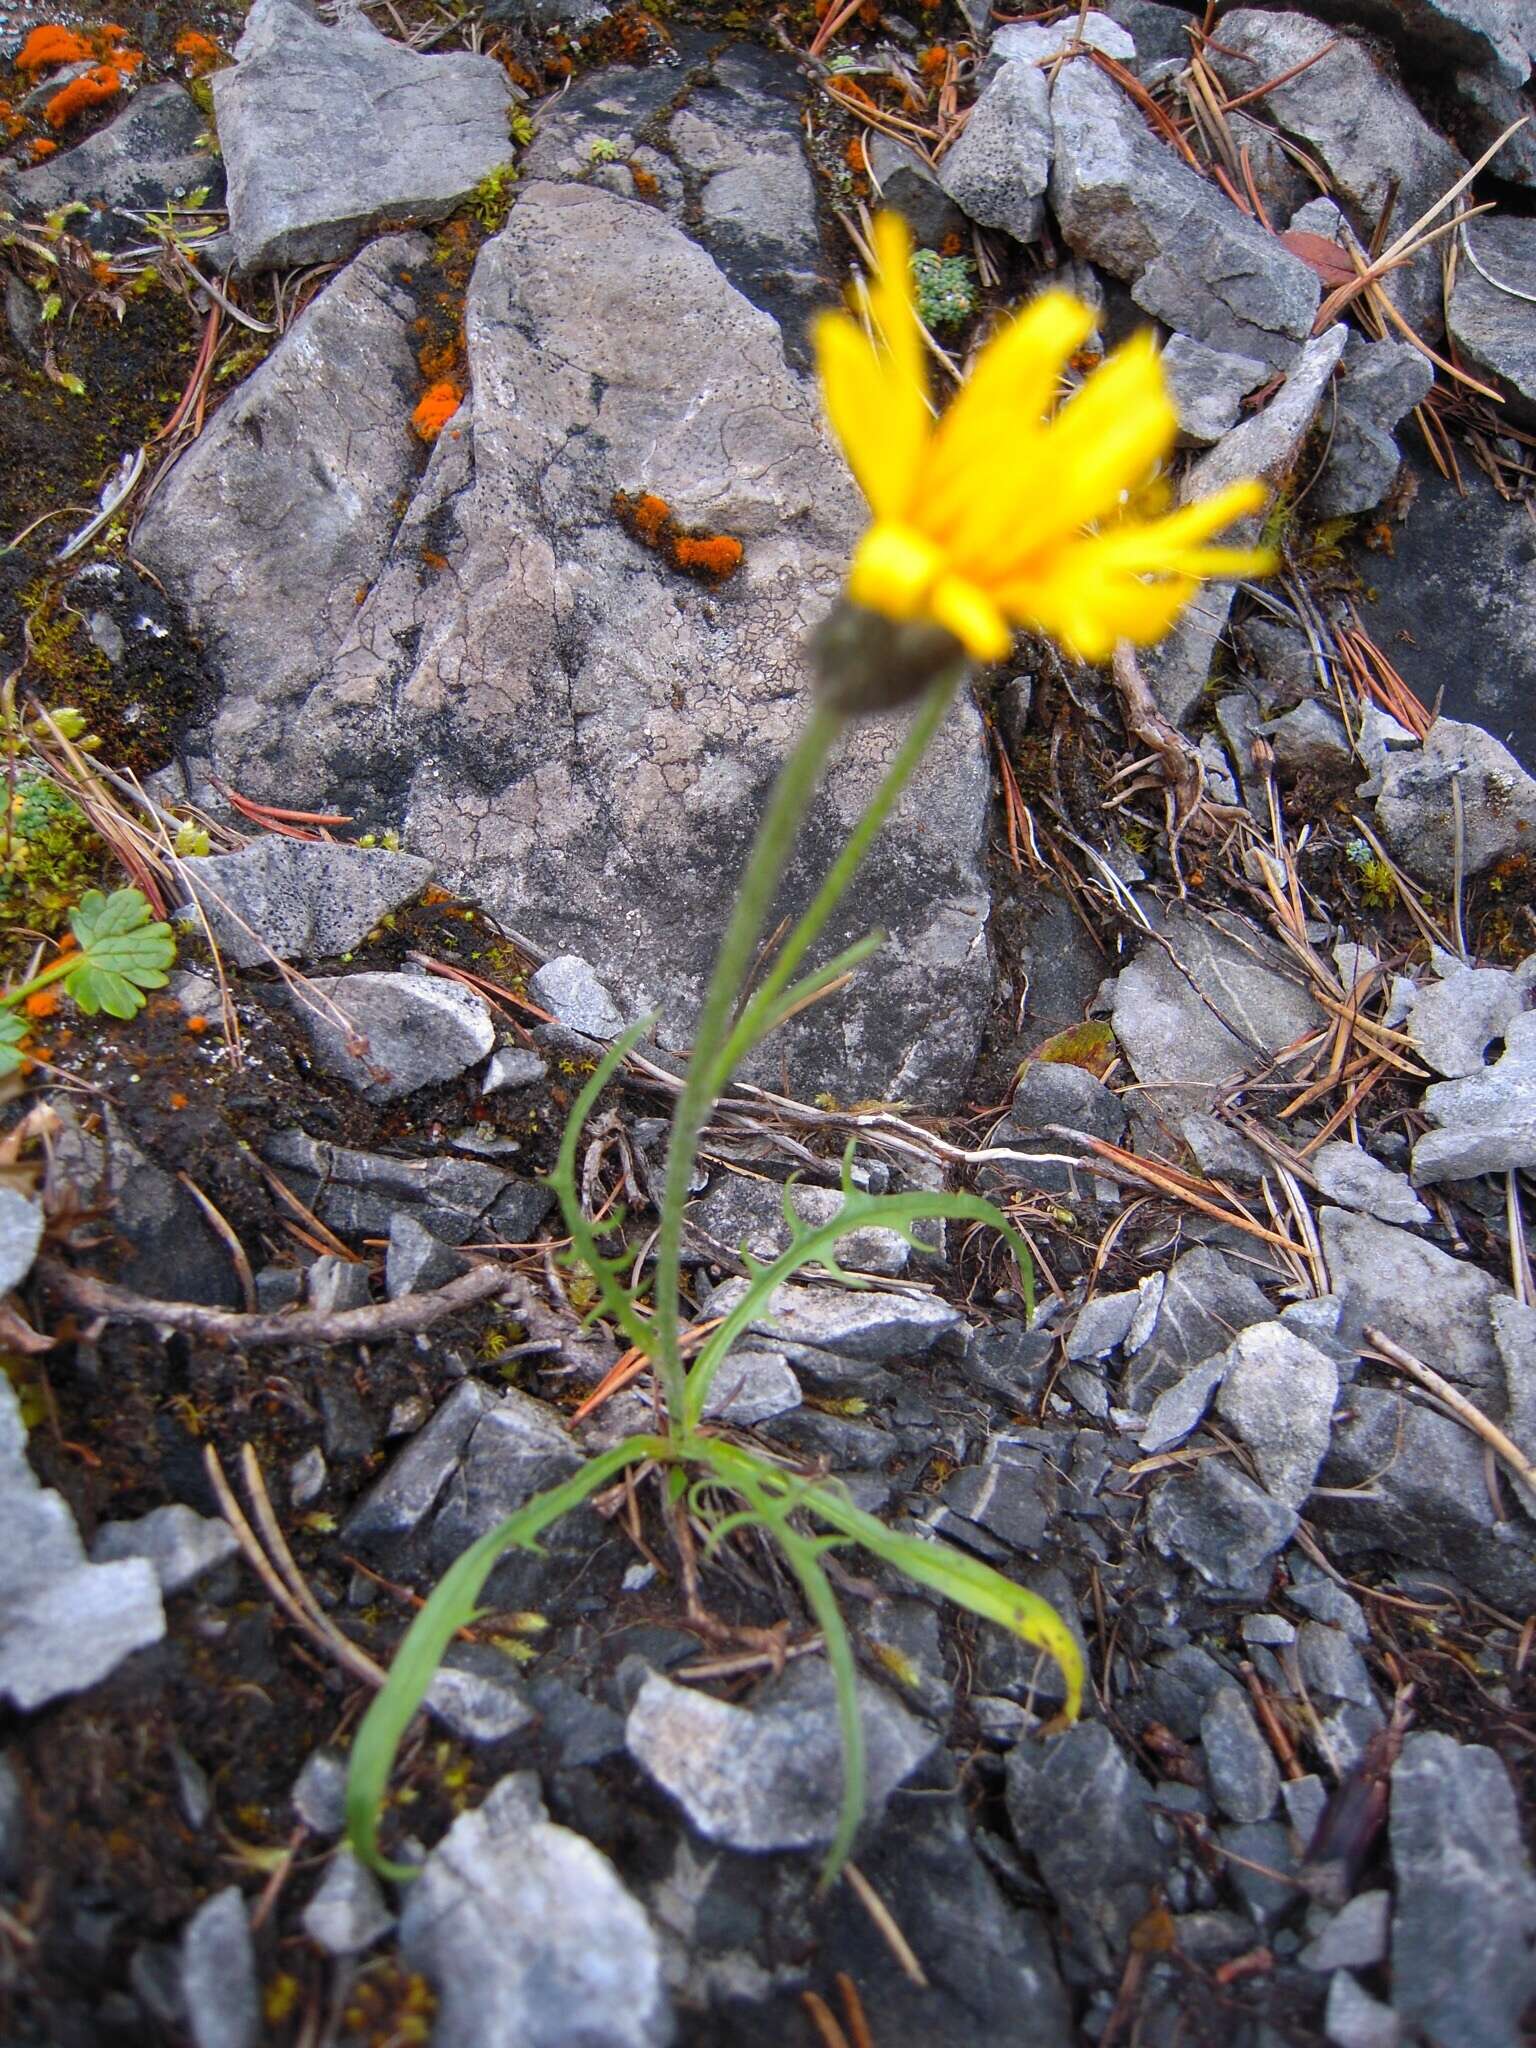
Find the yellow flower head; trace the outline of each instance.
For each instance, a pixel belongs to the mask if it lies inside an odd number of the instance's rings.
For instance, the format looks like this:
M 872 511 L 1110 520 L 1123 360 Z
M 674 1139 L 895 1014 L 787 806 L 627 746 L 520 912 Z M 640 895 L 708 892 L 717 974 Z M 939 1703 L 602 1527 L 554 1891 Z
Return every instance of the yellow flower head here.
M 985 347 L 969 379 L 937 421 L 929 407 L 923 340 L 912 299 L 909 235 L 900 217 L 886 214 L 874 225 L 879 272 L 867 295 L 874 340 L 848 313 L 826 313 L 816 323 L 815 344 L 826 410 L 874 516 L 851 565 L 847 593 L 853 604 L 895 622 L 942 628 L 980 662 L 1001 661 L 1019 628 L 1045 634 L 1076 658 L 1102 662 L 1120 639 L 1145 646 L 1166 634 L 1203 579 L 1261 574 L 1273 564 L 1264 551 L 1204 545 L 1215 533 L 1265 502 L 1263 484 L 1244 481 L 1161 517 L 1137 516 L 1156 470 L 1173 447 L 1177 421 L 1152 336 L 1140 335 L 1115 352 L 1057 409 L 1061 371 L 1095 326 L 1090 309 L 1059 290 L 1036 299 Z

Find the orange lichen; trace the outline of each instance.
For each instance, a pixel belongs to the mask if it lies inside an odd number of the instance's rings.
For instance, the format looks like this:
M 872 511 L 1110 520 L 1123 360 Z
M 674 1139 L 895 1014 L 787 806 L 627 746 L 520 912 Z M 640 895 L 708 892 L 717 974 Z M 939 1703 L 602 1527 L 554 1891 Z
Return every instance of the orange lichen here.
M 731 535 L 719 534 L 706 536 L 678 535 L 673 544 L 670 556 L 675 566 L 681 570 L 713 582 L 722 582 L 733 576 L 741 564 L 744 552 L 742 543 Z
M 864 176 L 868 171 L 868 162 L 864 143 L 861 137 L 856 136 L 849 141 L 844 152 L 845 161 L 849 169 L 857 176 Z
M 47 138 L 32 138 L 29 147 L 33 162 L 41 162 L 56 153 L 59 146 L 57 142 Z
M 666 501 L 652 492 L 628 493 L 615 491 L 612 506 L 623 528 L 640 544 L 661 555 L 676 570 L 712 583 L 724 582 L 740 568 L 744 551 L 741 542 L 733 536 L 681 529 Z
M 631 164 L 629 168 L 635 191 L 640 196 L 647 198 L 656 197 L 660 190 L 659 180 L 654 174 L 642 166 Z
M 418 402 L 411 416 L 412 429 L 426 443 L 434 442 L 462 402 L 463 392 L 460 386 L 450 379 L 441 379 L 431 384 Z
M 439 552 L 423 546 L 420 552 L 420 559 L 424 567 L 436 574 L 446 571 L 449 566 L 448 558 Z
M 24 74 L 49 69 L 62 64 L 88 60 L 96 54 L 90 42 L 76 32 L 58 25 L 47 24 L 34 28 L 28 36 L 14 61 L 16 69 Z
M 918 61 L 918 67 L 921 74 L 931 80 L 942 76 L 947 66 L 949 55 L 948 47 L 943 44 L 936 44 L 921 52 Z
M 200 1014 L 194 1014 L 186 1019 L 185 1030 L 195 1036 L 200 1036 L 208 1030 L 208 1019 Z
M 201 77 L 226 62 L 225 54 L 212 39 L 194 30 L 185 30 L 173 41 L 173 51 L 186 65 L 189 75 L 195 78 Z
M 44 111 L 44 118 L 50 127 L 56 130 L 62 129 L 79 114 L 112 99 L 121 90 L 122 78 L 120 72 L 111 65 L 99 65 L 73 80 L 47 102 Z
M 455 340 L 428 342 L 418 350 L 418 365 L 423 378 L 432 384 L 450 381 L 460 359 L 460 350 Z
M 183 1093 L 177 1091 L 171 1093 L 168 1098 L 168 1105 L 171 1110 L 179 1112 L 187 1107 L 189 1098 Z
M 57 1013 L 60 1003 L 60 992 L 54 988 L 47 988 L 28 996 L 22 1006 L 26 1015 L 34 1020 L 45 1019 Z

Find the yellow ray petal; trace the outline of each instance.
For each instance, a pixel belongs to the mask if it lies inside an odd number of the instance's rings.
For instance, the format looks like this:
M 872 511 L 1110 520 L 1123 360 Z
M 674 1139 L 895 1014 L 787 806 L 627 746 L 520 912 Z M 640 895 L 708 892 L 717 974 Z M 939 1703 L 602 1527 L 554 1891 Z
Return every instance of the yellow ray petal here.
M 891 415 L 901 407 L 901 394 L 893 388 L 889 363 L 875 351 L 861 328 L 847 315 L 828 313 L 820 315 L 813 325 L 813 339 L 825 410 L 855 477 L 878 518 L 898 517 L 905 511 L 913 491 L 919 450 L 910 427 L 905 434 L 890 430 Z M 921 430 L 926 435 L 926 416 Z
M 931 616 L 952 633 L 975 659 L 988 664 L 1003 660 L 1012 648 L 1014 633 L 996 604 L 980 587 L 956 575 L 942 576 L 934 586 L 930 603 Z
M 946 535 L 970 504 L 1031 491 L 1035 486 L 1029 459 L 1035 431 L 1053 402 L 1066 360 L 1092 330 L 1095 317 L 1085 305 L 1063 292 L 1049 292 L 1033 302 L 985 347 L 970 375 L 941 419 L 928 459 L 924 483 L 925 522 L 936 535 Z

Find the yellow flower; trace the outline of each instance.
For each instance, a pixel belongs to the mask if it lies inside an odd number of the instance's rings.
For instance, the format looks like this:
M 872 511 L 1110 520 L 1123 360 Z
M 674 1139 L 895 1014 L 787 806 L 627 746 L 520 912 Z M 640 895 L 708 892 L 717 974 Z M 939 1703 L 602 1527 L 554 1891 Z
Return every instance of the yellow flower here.
M 815 345 L 827 413 L 874 514 L 849 571 L 851 601 L 890 620 L 941 626 L 981 662 L 1006 657 L 1016 628 L 1045 633 L 1078 659 L 1104 661 L 1120 639 L 1144 646 L 1164 636 L 1205 578 L 1258 575 L 1274 565 L 1265 551 L 1204 545 L 1214 534 L 1265 502 L 1263 484 L 1244 481 L 1161 517 L 1138 517 L 1158 468 L 1173 447 L 1177 422 L 1152 336 L 1139 335 L 1108 358 L 1058 410 L 1055 405 L 1062 370 L 1095 326 L 1091 311 L 1063 291 L 1032 301 L 987 347 L 947 410 L 935 421 L 929 403 L 923 342 L 912 299 L 909 235 L 899 216 L 882 215 L 874 225 L 879 272 L 867 295 L 876 341 L 847 313 L 824 313 L 816 325 Z

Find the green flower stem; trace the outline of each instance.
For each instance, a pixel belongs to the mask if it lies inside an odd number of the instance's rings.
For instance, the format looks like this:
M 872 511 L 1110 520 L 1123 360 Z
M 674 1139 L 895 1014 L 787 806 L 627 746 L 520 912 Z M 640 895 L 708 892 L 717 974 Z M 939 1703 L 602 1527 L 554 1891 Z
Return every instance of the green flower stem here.
M 694 1052 L 672 1124 L 657 1246 L 653 1321 L 660 1343 L 659 1369 L 671 1427 L 680 1428 L 684 1409 L 684 1383 L 678 1317 L 682 1224 L 700 1134 L 710 1113 L 722 1078 L 720 1056 L 710 1050 L 729 1041 L 731 1014 L 802 821 L 844 720 L 841 715 L 817 704 L 795 748 L 780 771 L 743 875 L 694 1035 Z
M 76 950 L 64 955 L 17 988 L 0 994 L 0 1007 L 10 1007 L 22 1002 L 31 995 L 63 978 L 81 964 L 81 952 Z
M 935 682 L 922 698 L 916 715 L 881 784 L 813 900 L 780 950 L 718 1057 L 710 1076 L 714 1095 L 722 1093 L 732 1072 L 768 1026 L 776 1001 L 836 907 L 952 705 L 967 666 L 959 663 Z

